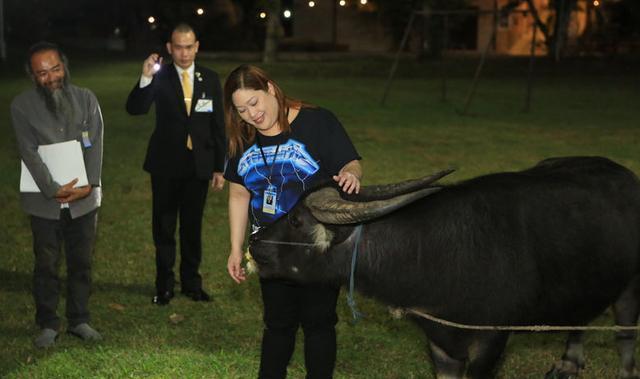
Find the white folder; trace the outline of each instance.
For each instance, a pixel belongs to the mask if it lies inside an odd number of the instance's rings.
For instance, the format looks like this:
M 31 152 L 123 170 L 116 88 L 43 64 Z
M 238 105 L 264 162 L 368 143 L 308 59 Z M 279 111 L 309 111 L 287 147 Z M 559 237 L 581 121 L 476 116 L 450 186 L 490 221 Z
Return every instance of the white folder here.
M 79 187 L 88 185 L 88 181 L 80 142 L 75 140 L 65 142 L 38 146 L 38 152 L 41 158 L 47 167 L 54 180 L 61 185 L 65 184 L 78 177 L 75 187 Z M 20 192 L 41 192 L 23 161 L 21 162 Z

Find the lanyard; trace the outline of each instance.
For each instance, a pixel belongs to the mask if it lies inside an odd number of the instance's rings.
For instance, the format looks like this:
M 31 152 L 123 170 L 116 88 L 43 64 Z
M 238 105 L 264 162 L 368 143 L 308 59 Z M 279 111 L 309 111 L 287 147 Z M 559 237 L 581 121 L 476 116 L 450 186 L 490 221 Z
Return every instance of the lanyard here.
M 262 158 L 266 168 L 269 170 L 269 175 L 268 180 L 270 184 L 274 165 L 275 167 L 275 162 L 277 157 L 280 145 L 279 143 L 276 147 L 276 148 L 272 161 L 271 165 L 269 165 L 266 159 L 266 157 L 261 144 L 260 139 L 258 135 L 256 135 L 257 144 L 261 153 Z

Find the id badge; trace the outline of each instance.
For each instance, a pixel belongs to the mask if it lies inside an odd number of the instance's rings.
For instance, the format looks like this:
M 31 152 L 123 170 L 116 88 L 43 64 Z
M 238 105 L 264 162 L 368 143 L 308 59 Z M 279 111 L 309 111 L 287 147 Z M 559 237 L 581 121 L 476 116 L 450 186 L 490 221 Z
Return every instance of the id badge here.
M 263 201 L 263 207 L 262 209 L 263 213 L 272 214 L 276 214 L 276 195 L 277 197 L 276 187 L 270 184 L 264 192 Z
M 210 99 L 198 99 L 198 100 L 195 107 L 195 112 L 204 113 L 209 113 L 213 112 L 212 100 Z
M 82 134 L 82 141 L 85 148 L 90 148 L 92 145 L 90 140 L 88 131 L 83 131 Z

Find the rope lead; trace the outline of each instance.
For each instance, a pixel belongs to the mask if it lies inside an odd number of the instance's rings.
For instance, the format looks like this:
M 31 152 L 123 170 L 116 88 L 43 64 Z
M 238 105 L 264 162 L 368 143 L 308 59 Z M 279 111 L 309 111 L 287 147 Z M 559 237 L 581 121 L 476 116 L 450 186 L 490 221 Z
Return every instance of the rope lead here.
M 404 311 L 440 324 L 460 329 L 498 331 L 524 331 L 535 332 L 558 331 L 613 331 L 640 330 L 640 326 L 623 326 L 619 325 L 611 326 L 565 326 L 543 325 L 517 326 L 505 326 L 483 325 L 474 325 L 458 323 L 439 318 L 431 315 L 411 308 L 408 308 Z

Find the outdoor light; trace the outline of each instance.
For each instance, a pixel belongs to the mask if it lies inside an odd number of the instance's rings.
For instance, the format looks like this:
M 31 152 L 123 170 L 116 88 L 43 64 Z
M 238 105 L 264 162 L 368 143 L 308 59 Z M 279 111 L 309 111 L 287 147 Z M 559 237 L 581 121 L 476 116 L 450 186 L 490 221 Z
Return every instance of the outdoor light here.
M 309 1 L 308 4 L 308 6 L 312 8 L 313 7 L 315 6 L 315 2 L 313 1 Z
M 151 24 L 155 23 L 156 20 L 155 19 L 153 16 L 149 16 L 147 20 L 149 21 L 147 22 Z
M 346 1 L 344 0 L 340 0 L 339 3 L 339 5 L 344 7 L 346 5 Z
M 203 15 L 204 13 L 204 9 L 202 8 L 198 8 L 196 11 L 197 15 Z
M 260 12 L 259 16 L 261 19 L 265 19 L 267 15 L 266 12 Z
M 284 17 L 288 19 L 289 18 L 290 18 L 292 14 L 290 10 L 286 9 L 283 13 Z

